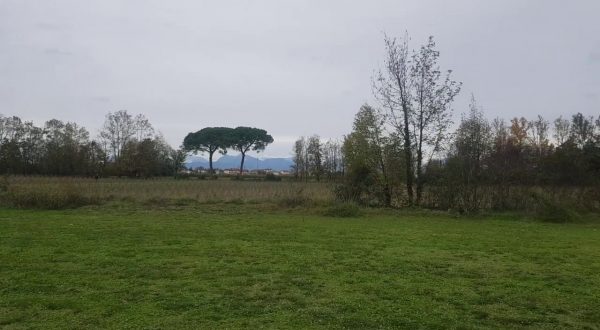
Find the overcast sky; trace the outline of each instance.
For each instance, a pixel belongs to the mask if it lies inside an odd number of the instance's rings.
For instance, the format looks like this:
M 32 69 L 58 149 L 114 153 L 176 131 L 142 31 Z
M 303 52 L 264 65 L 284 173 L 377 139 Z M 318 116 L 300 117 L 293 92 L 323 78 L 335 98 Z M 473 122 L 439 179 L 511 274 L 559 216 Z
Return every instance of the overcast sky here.
M 501 0 L 441 1 L 313 1 L 85 0 L 0 0 L 0 114 L 19 116 L 40 125 L 52 118 L 78 122 L 96 136 L 107 112 L 125 109 L 134 114 L 142 112 L 175 148 L 187 133 L 208 126 L 252 126 L 265 128 L 277 141 L 262 156 L 290 156 L 292 140 L 299 136 L 315 134 L 335 138 L 349 132 L 354 115 L 363 102 L 374 103 L 371 88 L 371 77 L 383 60 L 383 33 L 402 37 L 407 30 L 414 48 L 434 34 L 440 52 L 442 68 L 454 70 L 454 77 L 464 83 L 462 92 L 454 104 L 456 118 L 465 111 L 472 92 L 489 118 L 543 115 L 549 119 L 578 112 L 596 116 L 600 114 L 600 1 Z

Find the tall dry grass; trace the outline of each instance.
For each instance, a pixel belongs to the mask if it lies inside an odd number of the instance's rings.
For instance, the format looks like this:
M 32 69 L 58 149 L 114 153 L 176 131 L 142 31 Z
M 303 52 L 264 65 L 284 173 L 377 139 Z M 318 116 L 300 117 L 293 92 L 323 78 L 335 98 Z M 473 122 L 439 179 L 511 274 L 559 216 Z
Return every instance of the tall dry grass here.
M 62 205 L 69 205 L 94 204 L 102 201 L 115 200 L 124 200 L 134 202 L 146 202 L 172 200 L 185 200 L 203 203 L 210 202 L 274 202 L 294 200 L 309 200 L 313 202 L 327 202 L 333 199 L 331 186 L 323 183 L 248 181 L 240 181 L 224 179 L 214 180 L 177 180 L 170 178 L 161 178 L 144 180 L 136 179 L 105 178 L 96 180 L 91 178 L 57 177 L 38 177 L 14 176 L 7 179 L 4 200 L 13 206 L 22 207 L 34 207 L 43 208 L 45 200 L 51 208 L 58 208 Z

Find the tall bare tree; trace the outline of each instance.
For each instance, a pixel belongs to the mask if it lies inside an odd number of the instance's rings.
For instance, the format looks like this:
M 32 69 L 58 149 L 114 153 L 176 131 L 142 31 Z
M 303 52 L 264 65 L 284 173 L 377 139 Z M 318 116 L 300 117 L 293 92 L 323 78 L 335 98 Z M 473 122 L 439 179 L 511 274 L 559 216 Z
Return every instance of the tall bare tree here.
M 409 57 L 408 35 L 399 41 L 386 35 L 384 39 L 386 51 L 386 56 L 383 69 L 378 74 L 374 80 L 374 93 L 383 105 L 390 125 L 394 127 L 397 135 L 403 139 L 403 148 L 406 171 L 406 187 L 409 206 L 415 203 L 413 187 L 416 178 L 416 204 L 420 203 L 422 196 L 424 182 L 422 173 L 424 160 L 424 153 L 430 151 L 430 159 L 434 152 L 438 151 L 451 123 L 451 113 L 450 104 L 460 91 L 461 83 L 455 81 L 450 78 L 451 71 L 441 72 L 438 63 L 439 53 L 435 48 L 433 37 L 429 37 L 428 42 Z
M 570 122 L 568 119 L 564 119 L 561 114 L 561 116 L 554 121 L 554 135 L 553 135 L 556 141 L 559 146 L 566 142 L 569 138 L 570 134 Z
M 529 121 L 529 127 L 531 143 L 536 150 L 537 156 L 540 157 L 544 155 L 548 150 L 550 146 L 550 143 L 548 139 L 549 122 L 539 115 L 535 120 Z
M 390 123 L 395 129 L 402 139 L 405 162 L 407 196 L 409 205 L 414 205 L 414 199 L 413 184 L 414 180 L 413 147 L 413 141 L 411 133 L 411 123 L 414 113 L 412 106 L 412 101 L 413 97 L 411 87 L 411 59 L 409 55 L 408 40 L 408 35 L 399 41 L 395 38 L 391 38 L 386 35 L 384 38 L 386 53 L 383 69 L 379 71 L 373 82 L 373 90 L 375 95 L 380 101 L 386 111 L 387 117 Z
M 432 155 L 440 149 L 441 143 L 448 135 L 448 129 L 452 122 L 451 118 L 452 114 L 450 106 L 455 97 L 460 91 L 461 83 L 455 81 L 450 78 L 452 71 L 448 70 L 443 76 L 438 64 L 439 52 L 435 48 L 435 43 L 431 35 L 426 45 L 422 46 L 419 51 L 412 55 L 411 78 L 414 96 L 414 110 L 411 122 L 414 128 L 414 138 L 416 145 L 416 176 L 417 182 L 416 203 L 420 204 L 423 191 L 423 163 L 424 153 L 428 150 L 430 154 L 427 161 L 431 159 Z
M 113 161 L 118 162 L 121 157 L 122 152 L 124 148 L 129 142 L 133 140 L 141 142 L 147 139 L 155 139 L 156 133 L 149 121 L 144 115 L 139 114 L 134 117 L 125 110 L 121 110 L 114 113 L 107 113 L 104 125 L 100 133 L 100 139 L 104 145 L 107 153 L 109 153 Z
M 148 119 L 142 114 L 137 114 L 134 119 L 135 135 L 137 141 L 142 141 L 146 139 L 151 139 L 155 136 L 155 131 Z
M 572 116 L 570 136 L 579 148 L 583 148 L 584 145 L 593 138 L 594 132 L 594 118 L 592 117 L 586 118 L 582 113 L 578 113 Z
M 114 161 L 118 161 L 120 159 L 122 151 L 127 143 L 133 138 L 136 133 L 136 123 L 130 114 L 128 114 L 126 110 L 121 110 L 114 113 L 107 113 L 103 128 L 100 133 L 100 137 L 110 151 L 110 155 Z

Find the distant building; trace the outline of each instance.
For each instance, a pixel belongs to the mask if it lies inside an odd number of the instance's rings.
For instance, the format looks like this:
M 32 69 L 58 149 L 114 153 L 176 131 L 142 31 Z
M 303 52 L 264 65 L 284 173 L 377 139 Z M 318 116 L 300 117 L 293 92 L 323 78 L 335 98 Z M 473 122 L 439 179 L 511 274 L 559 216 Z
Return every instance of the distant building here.
M 228 168 L 230 169 L 225 169 L 223 170 L 223 174 L 234 175 L 240 174 L 240 172 L 239 168 Z M 247 174 L 248 172 L 248 170 L 244 169 L 242 173 L 243 174 Z
M 271 169 L 253 169 L 252 171 L 251 169 L 249 173 L 257 175 L 264 175 L 272 173 L 274 173 L 275 172 Z

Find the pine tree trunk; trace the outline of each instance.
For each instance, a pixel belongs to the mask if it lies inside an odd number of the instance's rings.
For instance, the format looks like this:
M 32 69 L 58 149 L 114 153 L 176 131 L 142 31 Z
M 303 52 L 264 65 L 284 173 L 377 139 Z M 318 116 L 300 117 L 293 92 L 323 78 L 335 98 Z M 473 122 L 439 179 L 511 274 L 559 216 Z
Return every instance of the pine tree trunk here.
M 242 156 L 240 168 L 240 175 L 243 175 L 243 170 L 245 158 L 245 152 L 241 152 Z

